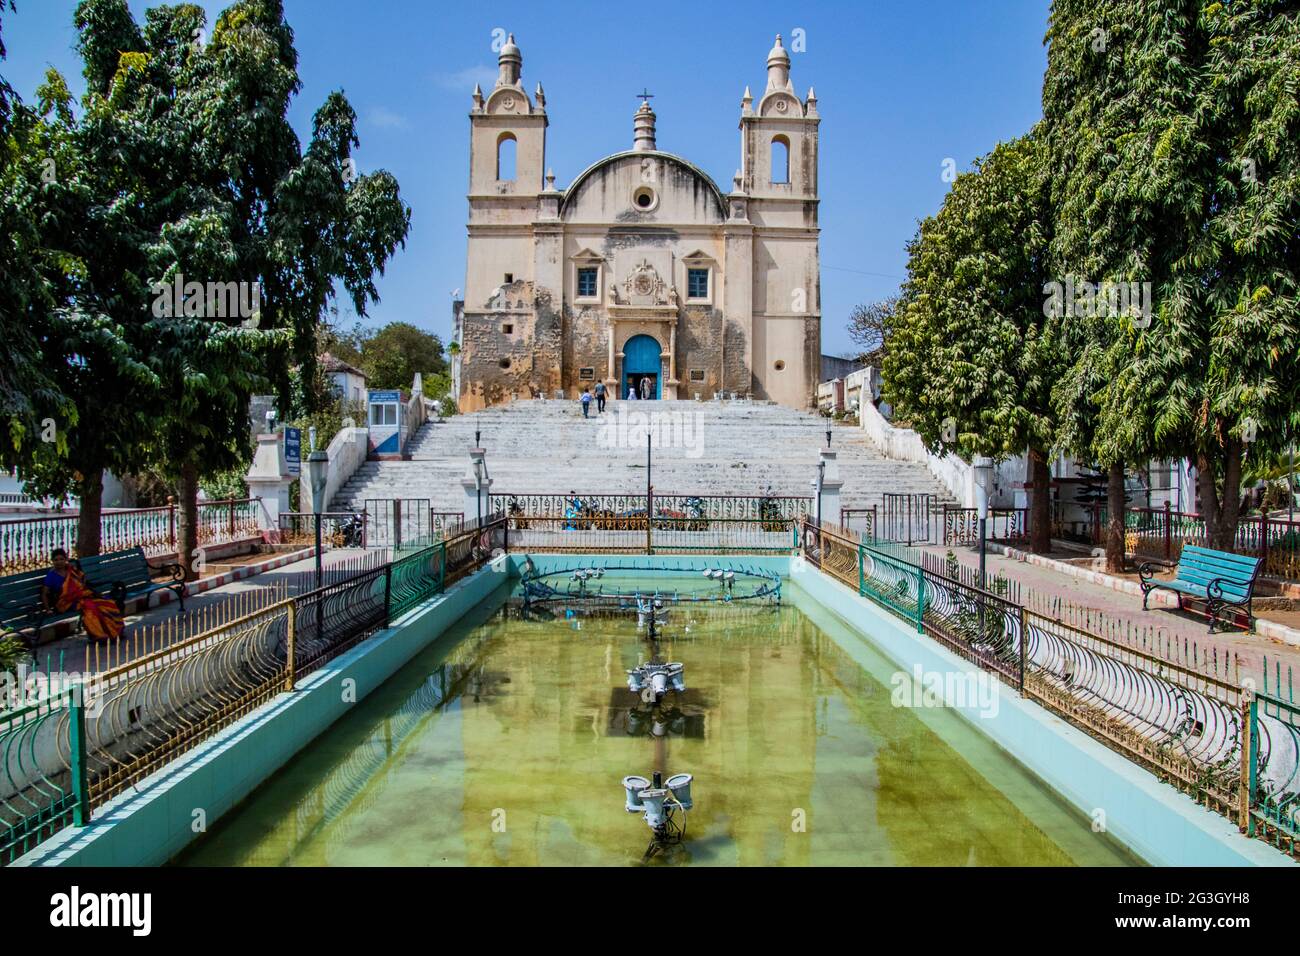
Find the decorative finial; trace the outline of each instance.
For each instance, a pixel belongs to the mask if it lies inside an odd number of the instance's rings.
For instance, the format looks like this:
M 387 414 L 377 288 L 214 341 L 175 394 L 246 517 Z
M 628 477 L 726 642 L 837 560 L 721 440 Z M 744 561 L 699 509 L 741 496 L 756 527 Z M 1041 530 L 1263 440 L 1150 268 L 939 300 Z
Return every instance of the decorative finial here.
M 476 83 L 472 96 L 474 107 L 477 110 L 482 110 L 484 103 L 484 99 L 480 85 Z
M 789 82 L 790 60 L 789 53 L 783 48 L 781 35 L 777 33 L 774 47 L 770 50 L 767 58 L 768 78 L 767 87 L 768 91 L 785 89 Z
M 555 191 L 555 175 L 552 168 L 548 168 L 545 178 L 546 188 L 549 191 Z
M 545 103 L 545 96 L 542 84 L 538 81 L 535 92 L 535 97 L 538 107 L 544 107 Z
M 516 45 L 513 33 L 509 33 L 506 44 L 499 51 L 499 73 L 496 86 L 518 86 L 522 67 L 522 58 L 520 48 Z
M 648 90 L 635 95 L 643 101 L 634 116 L 634 140 L 633 149 L 637 151 L 656 151 L 656 131 L 655 126 L 656 116 L 648 101 L 654 94 L 649 94 Z

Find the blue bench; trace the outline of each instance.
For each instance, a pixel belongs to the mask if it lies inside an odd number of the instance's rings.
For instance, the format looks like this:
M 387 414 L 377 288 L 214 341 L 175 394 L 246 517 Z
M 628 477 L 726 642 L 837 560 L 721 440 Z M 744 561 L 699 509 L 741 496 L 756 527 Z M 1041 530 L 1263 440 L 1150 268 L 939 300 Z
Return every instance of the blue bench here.
M 1183 547 L 1173 578 L 1167 581 L 1154 579 L 1156 568 L 1152 563 L 1143 564 L 1139 571 L 1146 610 L 1150 591 L 1167 589 L 1177 595 L 1179 608 L 1184 610 L 1184 598 L 1190 598 L 1205 602 L 1212 634 L 1222 612 L 1238 609 L 1245 612 L 1248 630 L 1253 632 L 1255 620 L 1251 606 L 1253 589 L 1263 559 L 1188 545 Z M 1228 624 L 1234 623 L 1235 614 L 1226 614 L 1223 621 Z
M 163 582 L 153 581 L 154 568 L 150 566 L 141 547 L 77 559 L 89 585 L 96 593 L 113 598 L 124 614 L 126 602 L 162 589 L 176 592 L 182 611 L 185 594 L 183 571 L 178 564 L 167 564 L 158 569 L 169 573 L 170 579 Z M 29 645 L 38 643 L 40 631 L 45 625 L 77 617 L 77 612 L 46 611 L 41 602 L 41 585 L 48 568 L 17 573 L 0 578 L 0 632 L 11 631 L 20 635 L 25 631 L 30 631 Z

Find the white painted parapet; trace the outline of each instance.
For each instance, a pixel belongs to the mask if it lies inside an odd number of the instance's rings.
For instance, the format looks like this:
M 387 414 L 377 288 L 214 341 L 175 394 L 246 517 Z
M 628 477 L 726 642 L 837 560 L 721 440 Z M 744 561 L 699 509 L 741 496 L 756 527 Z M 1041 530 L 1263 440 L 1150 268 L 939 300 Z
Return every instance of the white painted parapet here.
M 978 507 L 974 469 L 955 455 L 936 456 L 927 449 L 919 434 L 909 429 L 895 427 L 886 420 L 871 401 L 863 401 L 859 407 L 860 425 L 873 443 L 889 458 L 926 464 L 935 478 L 948 488 L 955 499 L 964 507 Z
M 279 516 L 291 511 L 289 490 L 294 478 L 289 473 L 281 434 L 277 432 L 258 434 L 257 446 L 250 469 L 246 477 L 250 497 L 261 498 L 263 507 L 257 510 L 259 529 L 265 532 L 277 533 L 280 527 Z
M 322 512 L 329 511 L 332 500 L 361 465 L 366 461 L 368 452 L 368 429 L 361 427 L 345 427 L 334 436 L 327 449 L 328 460 L 327 480 L 323 495 Z M 301 511 L 313 512 L 312 491 L 305 468 L 299 482 Z

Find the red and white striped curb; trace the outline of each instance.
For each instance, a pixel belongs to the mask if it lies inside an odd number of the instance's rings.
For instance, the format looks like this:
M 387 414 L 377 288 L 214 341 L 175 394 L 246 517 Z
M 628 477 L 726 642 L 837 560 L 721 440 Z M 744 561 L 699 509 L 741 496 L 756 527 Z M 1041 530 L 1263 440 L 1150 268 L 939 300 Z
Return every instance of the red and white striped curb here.
M 238 567 L 218 575 L 208 577 L 189 583 L 186 587 L 186 598 L 256 575 L 266 571 L 277 569 L 299 561 L 314 557 L 315 547 L 309 547 L 258 563 Z M 150 607 L 158 607 L 177 599 L 175 592 L 170 590 L 160 590 L 149 595 Z

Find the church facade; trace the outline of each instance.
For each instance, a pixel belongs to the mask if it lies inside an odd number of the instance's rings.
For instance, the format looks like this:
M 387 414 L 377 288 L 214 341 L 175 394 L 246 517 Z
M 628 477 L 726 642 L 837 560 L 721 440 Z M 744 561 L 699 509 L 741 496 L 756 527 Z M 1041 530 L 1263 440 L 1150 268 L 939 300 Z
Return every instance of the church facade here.
M 766 90 L 756 102 L 746 86 L 739 120 L 742 162 L 727 193 L 687 159 L 656 148 L 656 115 L 646 99 L 634 115 L 632 149 L 599 159 L 560 190 L 544 164 L 548 119 L 541 83 L 530 97 L 523 87 L 521 53 L 512 35 L 499 54 L 499 74 L 489 94 L 475 87 L 470 115 L 470 179 L 466 285 L 455 312 L 456 381 L 462 411 L 540 395 L 573 397 L 602 380 L 620 398 L 633 386 L 657 399 L 713 399 L 718 393 L 770 400 L 801 409 L 814 407 L 820 359 L 820 285 L 818 238 L 818 112 L 814 90 L 801 100 L 790 81 L 790 58 L 779 37 L 768 56 Z

